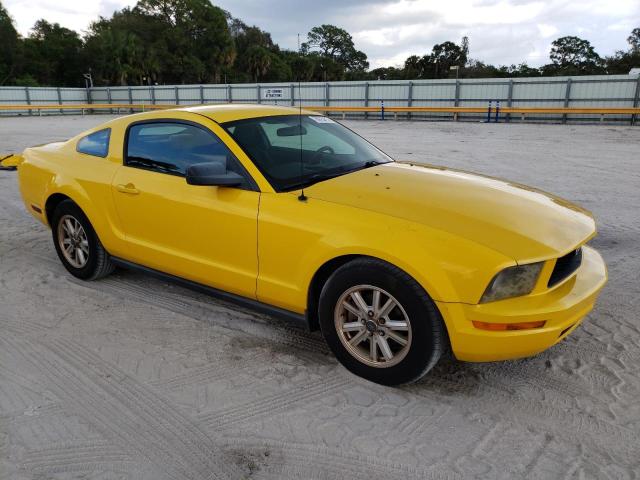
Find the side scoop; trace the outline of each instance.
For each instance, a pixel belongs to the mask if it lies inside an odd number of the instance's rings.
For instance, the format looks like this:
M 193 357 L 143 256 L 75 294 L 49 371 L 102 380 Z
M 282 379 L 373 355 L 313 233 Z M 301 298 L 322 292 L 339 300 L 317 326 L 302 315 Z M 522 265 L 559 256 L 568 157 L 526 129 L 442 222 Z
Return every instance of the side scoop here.
M 0 170 L 16 170 L 18 166 L 22 163 L 23 159 L 22 154 L 0 154 Z

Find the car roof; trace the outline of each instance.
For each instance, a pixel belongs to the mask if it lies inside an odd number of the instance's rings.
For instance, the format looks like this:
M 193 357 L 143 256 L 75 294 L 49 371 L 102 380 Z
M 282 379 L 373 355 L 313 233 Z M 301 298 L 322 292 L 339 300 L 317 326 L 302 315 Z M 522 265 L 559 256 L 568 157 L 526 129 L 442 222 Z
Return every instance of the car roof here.
M 219 123 L 223 123 L 238 120 L 268 116 L 285 115 L 298 115 L 301 113 L 307 115 L 317 115 L 317 112 L 309 111 L 300 108 L 274 105 L 246 104 L 222 104 L 220 105 L 206 105 L 190 107 L 184 107 L 175 109 L 199 114 L 207 117 Z

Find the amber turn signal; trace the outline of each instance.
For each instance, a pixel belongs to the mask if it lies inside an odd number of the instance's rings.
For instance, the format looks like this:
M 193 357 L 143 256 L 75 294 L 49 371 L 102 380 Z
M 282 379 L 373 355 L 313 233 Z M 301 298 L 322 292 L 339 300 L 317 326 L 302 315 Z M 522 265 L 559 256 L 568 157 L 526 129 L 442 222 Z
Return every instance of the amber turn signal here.
M 497 331 L 522 330 L 542 328 L 546 322 L 544 321 L 527 322 L 517 323 L 493 323 L 477 321 L 472 321 L 474 327 L 484 330 Z

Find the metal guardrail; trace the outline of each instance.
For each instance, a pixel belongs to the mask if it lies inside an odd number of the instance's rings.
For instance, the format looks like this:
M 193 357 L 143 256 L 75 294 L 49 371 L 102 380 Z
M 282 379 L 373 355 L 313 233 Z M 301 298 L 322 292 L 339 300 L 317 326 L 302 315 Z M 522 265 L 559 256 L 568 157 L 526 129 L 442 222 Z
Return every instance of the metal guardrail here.
M 569 115 L 583 115 L 587 114 L 594 115 L 600 115 L 600 120 L 604 121 L 604 115 L 640 115 L 640 107 L 636 108 L 604 108 L 536 107 L 508 107 L 500 108 L 498 105 L 495 111 L 489 103 L 489 107 L 384 107 L 383 105 L 380 107 L 304 107 L 307 109 L 323 112 L 342 112 L 344 117 L 346 112 L 380 112 L 382 120 L 385 118 L 385 113 L 394 113 L 397 120 L 397 113 L 417 113 L 421 112 L 440 113 L 452 113 L 454 120 L 458 120 L 458 115 L 462 113 L 487 113 L 488 118 L 494 111 L 496 114 L 496 120 L 500 114 L 507 115 L 516 114 L 520 114 L 522 120 L 526 120 L 526 115 L 537 115 L 560 114 L 564 116 Z

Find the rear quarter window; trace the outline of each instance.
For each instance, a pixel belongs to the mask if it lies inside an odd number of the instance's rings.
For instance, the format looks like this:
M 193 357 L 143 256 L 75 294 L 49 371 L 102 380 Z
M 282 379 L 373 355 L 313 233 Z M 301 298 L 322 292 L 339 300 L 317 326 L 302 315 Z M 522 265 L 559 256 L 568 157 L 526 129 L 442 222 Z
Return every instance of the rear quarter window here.
M 77 144 L 76 150 L 80 153 L 100 157 L 106 157 L 108 153 L 111 129 L 107 128 L 88 135 L 80 139 Z

